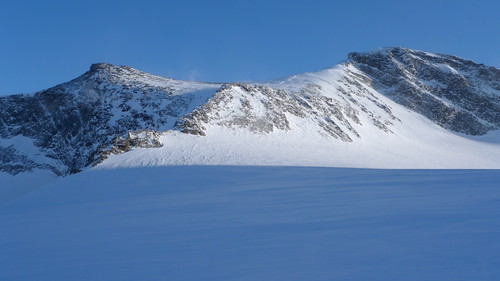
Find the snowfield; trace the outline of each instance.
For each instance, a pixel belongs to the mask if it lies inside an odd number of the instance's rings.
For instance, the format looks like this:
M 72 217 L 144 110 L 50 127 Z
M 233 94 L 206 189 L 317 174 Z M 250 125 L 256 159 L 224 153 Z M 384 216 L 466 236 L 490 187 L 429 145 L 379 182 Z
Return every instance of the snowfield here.
M 175 131 L 165 131 L 159 139 L 163 147 L 155 148 L 136 148 L 123 154 L 113 155 L 95 167 L 89 169 L 104 169 L 124 167 L 166 166 L 175 165 L 243 165 L 308 166 L 366 168 L 393 169 L 500 169 L 500 145 L 497 130 L 484 136 L 473 137 L 454 134 L 410 112 L 406 113 L 415 118 L 402 127 L 399 135 L 388 134 L 382 135 L 374 133 L 354 142 L 340 142 L 324 137 L 308 133 L 309 128 L 305 127 L 290 131 L 278 131 L 264 135 L 256 134 L 244 129 L 232 129 L 213 127 L 207 136 L 185 134 Z
M 496 170 L 386 170 L 298 167 L 173 166 L 85 171 L 79 174 L 61 178 L 26 173 L 0 187 L 4 200 L 0 204 L 0 280 L 419 280 L 500 280 L 500 172 Z M 40 183 L 24 186 L 24 195 L 14 185 L 23 185 L 23 177 L 37 177 Z

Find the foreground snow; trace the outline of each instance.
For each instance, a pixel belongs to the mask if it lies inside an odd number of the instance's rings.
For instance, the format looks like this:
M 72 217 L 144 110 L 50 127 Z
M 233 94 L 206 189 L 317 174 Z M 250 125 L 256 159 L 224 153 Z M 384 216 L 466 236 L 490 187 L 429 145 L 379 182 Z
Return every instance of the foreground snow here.
M 192 167 L 163 167 L 90 171 L 56 180 L 20 197 L 6 200 L 0 204 L 0 219 L 2 226 L 0 233 L 0 280 L 500 280 L 500 207 L 499 172 L 488 170 L 387 170 L 274 167 Z M 10 187 L 21 182 L 23 175 L 19 175 Z

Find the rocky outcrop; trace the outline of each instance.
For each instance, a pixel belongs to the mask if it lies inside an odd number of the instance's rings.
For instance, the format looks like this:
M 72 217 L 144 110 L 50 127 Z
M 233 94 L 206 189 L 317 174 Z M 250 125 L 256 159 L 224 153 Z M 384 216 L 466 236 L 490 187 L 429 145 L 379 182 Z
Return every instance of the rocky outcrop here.
M 111 142 L 110 147 L 101 147 L 96 154 L 100 156 L 92 165 L 94 166 L 100 163 L 106 159 L 113 154 L 117 155 L 131 150 L 135 148 L 155 148 L 162 147 L 162 144 L 159 139 L 162 133 L 152 130 L 138 130 L 128 132 L 126 137 L 121 137 L 115 136 Z

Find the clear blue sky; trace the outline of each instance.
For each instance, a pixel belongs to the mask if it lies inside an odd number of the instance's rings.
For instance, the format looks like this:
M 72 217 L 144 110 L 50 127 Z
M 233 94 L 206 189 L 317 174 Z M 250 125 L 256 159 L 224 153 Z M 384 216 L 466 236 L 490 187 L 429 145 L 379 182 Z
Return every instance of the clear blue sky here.
M 87 71 L 92 62 L 105 62 L 129 66 L 163 76 L 186 80 L 221 81 L 256 80 L 268 79 L 330 67 L 345 59 L 350 51 L 366 51 L 385 46 L 401 46 L 433 52 L 453 54 L 485 64 L 500 67 L 500 0 L 410 1 L 355 1 L 259 1 L 108 1 L 104 0 L 72 1 L 10 1 L 2 1 L 0 9 L 0 94 L 7 94 L 40 90 L 74 78 Z

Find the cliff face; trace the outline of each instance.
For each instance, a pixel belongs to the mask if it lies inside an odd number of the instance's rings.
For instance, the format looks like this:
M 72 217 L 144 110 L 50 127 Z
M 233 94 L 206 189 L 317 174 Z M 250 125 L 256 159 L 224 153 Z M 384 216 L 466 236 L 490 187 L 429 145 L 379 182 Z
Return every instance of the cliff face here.
M 398 134 L 395 124 L 402 123 L 387 101 L 386 97 L 426 117 L 448 130 L 470 135 L 481 135 L 500 128 L 500 70 L 448 55 L 438 55 L 401 48 L 388 48 L 372 53 L 350 53 L 348 61 L 333 68 L 314 73 L 308 73 L 269 83 L 238 83 L 218 84 L 178 81 L 148 74 L 128 67 L 105 64 L 93 64 L 88 72 L 71 81 L 37 93 L 0 97 L 0 170 L 13 174 L 46 168 L 58 175 L 66 175 L 99 163 L 112 154 L 122 153 L 137 147 L 161 147 L 160 133 L 171 130 L 202 137 L 209 135 L 214 128 L 241 129 L 260 135 L 270 134 L 277 131 L 299 131 L 340 142 L 355 142 L 366 137 L 365 129 L 375 130 L 379 134 Z

